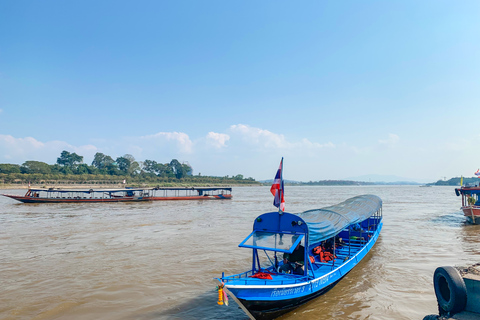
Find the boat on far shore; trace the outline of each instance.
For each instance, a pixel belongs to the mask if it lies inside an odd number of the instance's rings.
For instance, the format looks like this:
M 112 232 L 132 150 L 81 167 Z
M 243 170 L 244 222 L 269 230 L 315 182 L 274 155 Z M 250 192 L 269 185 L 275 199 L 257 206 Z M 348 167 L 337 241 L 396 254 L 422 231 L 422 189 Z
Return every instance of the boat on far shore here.
M 156 187 L 154 188 L 132 188 L 110 189 L 74 189 L 52 188 L 29 188 L 25 195 L 20 195 L 2 194 L 2 195 L 24 203 L 62 203 L 121 202 L 133 202 L 171 200 L 220 200 L 232 198 L 232 187 L 226 187 Z
M 475 224 L 480 224 L 480 196 L 479 198 L 480 191 L 480 187 L 477 185 L 471 186 L 467 185 L 455 189 L 456 196 L 462 196 L 462 206 L 461 208 L 466 218 L 470 223 Z

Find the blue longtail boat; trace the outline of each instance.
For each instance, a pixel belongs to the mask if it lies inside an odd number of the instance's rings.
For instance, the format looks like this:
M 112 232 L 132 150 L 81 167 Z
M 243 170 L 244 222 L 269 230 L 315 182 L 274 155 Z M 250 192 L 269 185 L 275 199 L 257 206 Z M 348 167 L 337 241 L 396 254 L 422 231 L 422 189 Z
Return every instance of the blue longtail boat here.
M 253 231 L 238 246 L 252 250 L 252 261 L 251 268 L 243 273 L 225 276 L 222 272 L 219 288 L 223 293 L 219 294 L 219 303 L 225 293 L 233 298 L 236 302 L 251 319 L 273 319 L 325 293 L 336 284 L 363 259 L 376 243 L 382 228 L 382 200 L 376 195 L 361 195 L 346 200 L 339 204 L 295 214 L 280 211 L 262 214 L 254 220 Z M 291 262 L 293 255 L 296 261 Z

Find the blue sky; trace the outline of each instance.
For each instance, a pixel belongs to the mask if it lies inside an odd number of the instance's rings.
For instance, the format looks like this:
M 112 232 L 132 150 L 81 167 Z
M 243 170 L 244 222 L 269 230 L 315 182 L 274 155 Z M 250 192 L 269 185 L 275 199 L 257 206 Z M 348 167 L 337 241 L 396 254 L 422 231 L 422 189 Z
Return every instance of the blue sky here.
M 0 163 L 22 163 L 30 159 L 54 164 L 63 149 L 80 154 L 89 165 L 97 151 L 116 157 L 131 153 L 139 162 L 148 159 L 167 163 L 173 158 L 191 163 L 195 174 L 223 176 L 240 174 L 257 179 L 272 179 L 281 157 L 285 158 L 284 178 L 295 180 L 341 179 L 368 174 L 395 175 L 421 181 L 435 181 L 443 177 L 472 176 L 480 165 L 480 126 L 477 121 L 480 108 L 480 1 L 138 1 L 12 1 L 0 1 Z

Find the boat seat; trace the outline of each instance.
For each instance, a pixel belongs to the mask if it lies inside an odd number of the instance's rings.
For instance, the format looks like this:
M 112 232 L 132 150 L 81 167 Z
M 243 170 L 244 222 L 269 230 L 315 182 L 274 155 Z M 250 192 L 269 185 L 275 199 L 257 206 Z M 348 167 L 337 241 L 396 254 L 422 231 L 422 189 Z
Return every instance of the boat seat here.
M 317 261 L 312 264 L 322 266 L 324 265 L 327 266 L 332 266 L 332 262 L 331 261 L 327 262 L 317 262 Z

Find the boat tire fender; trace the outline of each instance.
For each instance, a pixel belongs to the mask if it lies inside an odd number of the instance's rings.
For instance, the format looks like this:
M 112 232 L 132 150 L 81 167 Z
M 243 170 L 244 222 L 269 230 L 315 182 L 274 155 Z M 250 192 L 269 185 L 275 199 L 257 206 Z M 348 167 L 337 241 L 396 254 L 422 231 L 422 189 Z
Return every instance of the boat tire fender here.
M 442 267 L 438 267 L 434 273 L 434 288 L 441 315 L 442 311 L 453 314 L 461 311 L 465 308 L 467 300 L 467 292 L 465 283 L 458 270 L 450 266 L 446 266 Z

